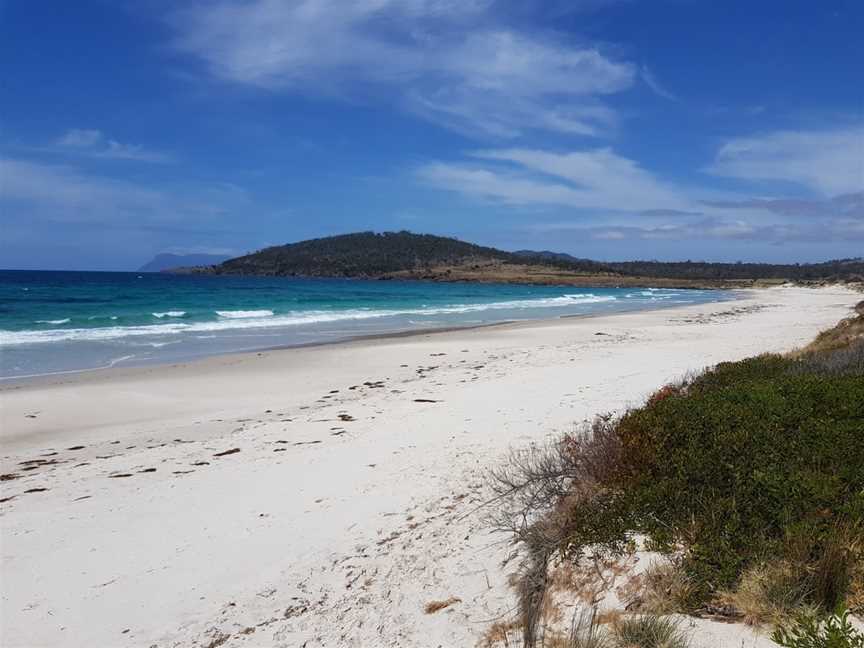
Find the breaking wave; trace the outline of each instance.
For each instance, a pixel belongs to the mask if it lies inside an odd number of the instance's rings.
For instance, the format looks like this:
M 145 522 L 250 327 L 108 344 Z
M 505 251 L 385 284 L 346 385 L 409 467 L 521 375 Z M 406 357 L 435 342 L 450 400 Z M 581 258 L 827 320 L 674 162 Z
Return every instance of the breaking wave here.
M 406 315 L 417 316 L 445 315 L 496 310 L 513 310 L 543 308 L 561 308 L 583 304 L 614 302 L 618 298 L 608 295 L 595 295 L 591 293 L 580 293 L 546 298 L 514 300 L 485 303 L 446 305 L 437 307 L 394 309 L 364 309 L 295 311 L 277 315 L 270 309 L 214 311 L 220 318 L 212 321 L 187 322 L 173 322 L 145 325 L 14 331 L 0 331 L 0 344 L 6 346 L 67 341 L 98 341 L 131 337 L 172 335 L 242 329 L 294 326 L 329 322 L 359 320 Z M 186 313 L 182 311 L 167 311 L 163 313 L 152 313 L 157 318 L 182 318 Z
M 227 319 L 245 319 L 265 317 L 269 317 L 274 315 L 273 310 L 234 310 L 232 311 L 215 311 L 219 317 Z

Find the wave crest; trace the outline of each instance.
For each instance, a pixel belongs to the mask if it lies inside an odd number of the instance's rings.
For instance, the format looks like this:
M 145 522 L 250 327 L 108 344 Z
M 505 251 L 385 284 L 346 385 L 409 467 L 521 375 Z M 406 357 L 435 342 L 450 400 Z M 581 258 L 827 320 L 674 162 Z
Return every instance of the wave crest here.
M 552 297 L 469 304 L 457 304 L 434 307 L 371 310 L 363 309 L 296 311 L 275 316 L 272 310 L 245 310 L 215 311 L 220 319 L 200 322 L 172 322 L 142 325 L 17 331 L 0 330 L 0 345 L 9 346 L 67 341 L 99 341 L 130 337 L 175 335 L 185 333 L 203 333 L 227 330 L 282 327 L 355 320 L 363 320 L 393 316 L 419 316 L 452 315 L 493 310 L 514 310 L 540 308 L 565 308 L 569 306 L 616 301 L 616 296 L 588 293 L 578 293 Z M 181 315 L 168 315 L 179 311 L 168 311 L 165 316 L 177 318 Z
M 242 310 L 220 311 L 215 311 L 219 317 L 227 319 L 244 319 L 266 317 L 274 316 L 274 312 L 271 310 L 261 309 L 263 310 Z

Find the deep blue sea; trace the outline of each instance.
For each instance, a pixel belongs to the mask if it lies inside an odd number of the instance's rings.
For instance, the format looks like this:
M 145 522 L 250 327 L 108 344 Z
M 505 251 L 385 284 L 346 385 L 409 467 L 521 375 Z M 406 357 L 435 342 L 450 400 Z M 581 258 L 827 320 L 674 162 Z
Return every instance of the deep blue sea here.
M 478 325 L 496 322 L 654 308 L 732 299 L 731 293 L 694 290 L 581 288 L 569 286 L 547 286 L 326 279 L 188 276 L 142 273 L 0 271 L 0 377 L 6 378 L 107 367 L 178 361 L 228 352 L 340 340 L 358 336 L 441 327 Z

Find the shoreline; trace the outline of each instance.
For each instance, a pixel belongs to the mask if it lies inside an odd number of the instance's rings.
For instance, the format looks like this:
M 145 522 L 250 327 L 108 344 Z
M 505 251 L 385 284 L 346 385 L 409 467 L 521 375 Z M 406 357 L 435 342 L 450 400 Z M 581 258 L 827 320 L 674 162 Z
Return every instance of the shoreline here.
M 19 376 L 0 376 L 0 393 L 8 389 L 14 389 L 31 385 L 52 384 L 50 379 L 87 374 L 100 374 L 130 370 L 193 364 L 215 358 L 306 348 L 348 344 L 357 342 L 403 338 L 505 326 L 529 326 L 562 320 L 607 317 L 643 312 L 700 306 L 705 304 L 673 304 L 665 305 L 661 302 L 657 306 L 618 310 L 607 312 L 584 313 L 522 319 L 510 319 L 479 324 L 449 325 L 376 333 L 353 335 L 341 338 L 303 343 L 275 345 L 198 355 L 185 359 L 156 359 L 149 361 L 119 366 L 111 364 L 98 367 L 64 370 L 52 372 Z M 746 288 L 724 289 L 731 297 L 706 303 L 719 304 L 739 301 L 746 298 L 749 293 L 760 289 Z
M 751 291 L 741 300 L 575 318 L 546 320 L 209 358 L 191 363 L 78 374 L 45 384 L 0 388 L 2 498 L 0 520 L 3 578 L 1 643 L 5 646 L 207 646 L 304 645 L 308 647 L 476 645 L 495 619 L 506 619 L 515 599 L 508 583 L 510 550 L 475 511 L 487 498 L 484 477 L 509 451 L 565 431 L 601 412 L 619 412 L 688 371 L 764 352 L 791 351 L 849 314 L 861 295 L 837 287 L 824 289 L 781 288 Z M 724 640 L 694 641 L 694 648 L 758 648 L 771 645 L 745 627 L 699 620 L 699 631 Z M 460 600 L 436 615 L 424 613 L 425 605 L 454 597 Z

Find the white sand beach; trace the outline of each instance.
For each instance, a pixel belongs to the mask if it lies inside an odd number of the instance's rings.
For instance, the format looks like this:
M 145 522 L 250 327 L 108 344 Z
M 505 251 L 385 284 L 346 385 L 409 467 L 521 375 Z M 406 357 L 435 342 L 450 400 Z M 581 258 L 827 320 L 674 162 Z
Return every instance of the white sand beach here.
M 740 301 L 588 318 L 572 318 L 217 357 L 186 364 L 87 372 L 0 385 L 2 416 L 2 500 L 0 516 L 2 603 L 0 646 L 33 646 L 327 646 L 476 646 L 491 624 L 512 614 L 515 601 L 507 584 L 510 548 L 503 536 L 491 534 L 483 517 L 484 475 L 514 447 L 542 440 L 600 412 L 618 411 L 688 371 L 758 353 L 793 349 L 847 315 L 862 295 L 837 287 L 814 289 L 784 287 L 743 293 Z M 694 645 L 715 648 L 772 645 L 745 627 L 703 621 L 694 628 Z M 427 602 L 459 599 L 437 613 L 425 613 Z

